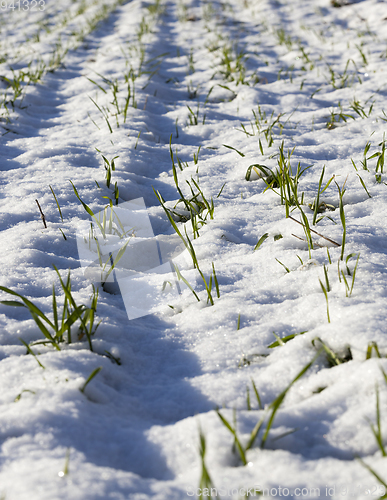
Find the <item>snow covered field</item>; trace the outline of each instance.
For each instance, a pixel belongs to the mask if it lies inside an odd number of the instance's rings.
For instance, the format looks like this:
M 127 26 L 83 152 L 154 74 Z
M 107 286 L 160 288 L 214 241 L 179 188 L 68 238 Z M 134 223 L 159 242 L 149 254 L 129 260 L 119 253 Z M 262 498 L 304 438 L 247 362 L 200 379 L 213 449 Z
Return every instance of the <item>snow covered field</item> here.
M 0 498 L 7 500 L 149 499 L 220 498 L 381 498 L 387 491 L 387 342 L 386 338 L 387 196 L 387 2 L 382 0 L 341 1 L 317 0 L 202 0 L 118 1 L 0 1 L 0 168 L 1 212 L 0 397 Z M 108 284 L 94 288 L 80 262 L 76 230 L 111 203 L 113 208 L 142 197 L 155 235 L 167 246 L 186 248 L 178 268 L 193 290 L 180 281 L 182 294 L 161 304 L 157 312 L 129 320 L 123 297 Z M 61 322 L 64 300 L 68 309 Z

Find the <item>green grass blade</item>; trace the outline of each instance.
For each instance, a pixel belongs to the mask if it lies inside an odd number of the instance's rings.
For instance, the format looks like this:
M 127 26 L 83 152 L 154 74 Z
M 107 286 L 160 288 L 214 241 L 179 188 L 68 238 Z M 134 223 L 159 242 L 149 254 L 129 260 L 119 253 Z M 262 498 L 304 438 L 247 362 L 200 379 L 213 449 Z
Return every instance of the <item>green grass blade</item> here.
M 330 318 L 329 309 L 328 298 L 327 291 L 325 287 L 319 278 L 320 285 L 325 297 L 327 306 L 327 313 L 328 323 L 330 323 Z
M 174 264 L 174 266 L 178 279 L 184 282 L 194 295 L 198 302 L 200 302 L 200 300 L 198 296 L 192 287 L 189 283 L 182 275 L 177 265 Z
M 233 434 L 238 451 L 243 464 L 243 465 L 247 465 L 247 459 L 246 461 L 245 451 L 239 440 L 237 436 L 236 430 L 232 427 L 225 417 L 222 416 L 218 409 L 217 413 L 220 419 L 227 429 Z
M 377 384 L 376 387 L 376 414 L 377 428 L 376 433 L 373 426 L 371 426 L 376 438 L 379 447 L 382 454 L 382 456 L 386 457 L 387 455 L 383 442 L 382 434 L 381 429 L 380 408 L 380 404 L 379 391 Z
M 369 198 L 371 198 L 372 197 L 367 189 L 365 184 L 363 180 L 359 174 L 357 174 L 361 183 Z
M 45 367 L 39 360 L 36 355 L 32 350 L 30 347 L 23 339 L 19 338 L 19 340 L 23 343 L 27 350 L 29 354 L 31 354 L 35 359 L 39 365 L 42 369 L 45 369 Z
M 327 292 L 330 292 L 331 289 L 330 286 L 328 274 L 328 270 L 326 266 L 324 264 L 324 272 L 326 284 L 326 288 Z
M 158 191 L 155 190 L 152 185 L 153 190 L 155 194 L 166 214 L 171 224 L 175 231 L 181 239 L 183 242 L 189 253 L 191 254 L 191 250 L 190 247 L 185 239 L 177 227 L 176 223 L 175 222 L 171 216 L 169 210 L 165 207 L 163 199 Z
M 353 272 L 352 279 L 351 287 L 349 293 L 350 297 L 352 294 L 353 288 L 354 286 L 356 273 L 360 256 L 360 254 L 359 252 L 357 259 Z
M 81 305 L 79 306 L 78 306 L 68 315 L 66 319 L 63 323 L 61 327 L 58 331 L 58 335 L 63 335 L 63 333 L 71 327 L 76 321 L 82 317 L 82 313 L 88 310 L 88 309 L 85 305 Z
M 24 304 L 29 310 L 31 314 L 35 317 L 39 317 L 43 319 L 51 328 L 55 329 L 53 324 L 47 317 L 37 306 L 27 299 L 18 293 L 13 291 L 6 287 L 0 286 L 0 290 L 10 294 L 18 297 L 22 300 Z M 7 305 L 12 305 L 18 307 L 20 307 L 22 304 L 16 301 L 1 301 Z
M 312 224 L 315 226 L 319 208 L 319 200 L 323 179 L 325 172 L 325 164 L 324 166 L 320 177 L 317 194 L 314 204 L 314 208 L 313 219 Z
M 119 250 L 105 278 L 105 281 L 123 256 L 129 243 L 130 243 L 130 240 L 128 240 Z M 105 264 L 106 267 L 108 260 Z
M 72 307 L 77 308 L 75 301 L 71 293 L 71 285 L 68 278 L 66 285 L 64 283 L 60 275 L 59 271 L 56 267 L 55 265 L 53 266 L 58 276 L 63 290 L 68 300 Z
M 343 231 L 342 242 L 341 246 L 342 248 L 341 253 L 340 260 L 343 260 L 344 256 L 344 252 L 346 239 L 346 223 L 344 209 L 342 198 L 343 196 L 340 191 L 340 203 L 339 201 L 340 218 L 342 223 Z
M 292 272 L 281 262 L 276 258 L 275 259 L 276 261 L 282 265 L 285 269 L 287 273 L 288 273 Z
M 313 346 L 315 346 L 315 341 L 319 341 L 322 347 L 322 350 L 324 350 L 327 356 L 328 360 L 332 366 L 337 366 L 343 363 L 343 362 L 337 355 L 321 338 L 317 337 L 312 341 Z
M 253 429 L 250 436 L 248 443 L 247 443 L 245 451 L 246 451 L 252 448 L 253 445 L 265 420 L 266 415 L 259 420 Z
M 23 307 L 27 308 L 27 306 L 19 302 L 15 301 L 10 301 L 4 300 L 6 301 L 0 301 L 0 303 L 1 303 L 5 305 L 17 307 Z
M 93 212 L 88 206 L 86 203 L 84 203 L 80 197 L 76 188 L 70 179 L 70 183 L 71 183 L 76 196 L 84 208 L 87 213 L 92 217 L 99 228 L 104 238 L 105 238 L 105 233 L 104 229 Z
M 245 157 L 245 154 L 244 154 L 235 148 L 231 146 L 224 144 L 223 145 L 223 146 L 238 153 L 241 157 Z
M 261 399 L 257 388 L 253 379 L 251 379 L 252 384 L 255 395 L 260 409 L 263 409 L 263 407 Z
M 216 287 L 217 297 L 220 298 L 219 286 L 215 270 L 214 264 L 212 261 L 212 266 L 214 279 L 215 287 Z
M 58 317 L 57 304 L 56 300 L 55 287 L 53 283 L 52 292 L 52 302 L 54 319 L 55 331 L 58 331 L 59 328 L 58 323 Z
M 86 387 L 90 382 L 102 369 L 101 365 L 100 367 L 96 368 L 89 376 L 82 387 L 79 389 L 83 394 L 86 388 Z
M 272 412 L 266 427 L 265 432 L 262 438 L 261 447 L 264 448 L 267 439 L 274 420 L 276 414 L 290 388 L 305 374 L 314 363 L 322 351 L 320 349 L 318 352 L 309 363 L 302 368 L 302 369 L 290 383 L 286 388 L 270 405 Z
M 254 248 L 254 251 L 258 249 L 262 244 L 269 236 L 268 233 L 265 233 L 258 241 Z
M 287 342 L 291 340 L 295 337 L 303 334 L 308 332 L 306 331 L 301 331 L 301 332 L 293 334 L 291 334 L 281 338 L 281 342 L 285 344 Z M 276 341 L 266 347 L 271 348 L 277 347 L 281 345 L 278 341 Z
M 98 87 L 106 94 L 107 94 L 107 91 L 100 85 L 91 79 L 87 77 L 86 77 L 89 81 Z
M 381 477 L 367 464 L 359 457 L 356 457 L 365 468 L 383 485 L 386 489 L 387 491 L 387 483 L 381 479 Z M 387 498 L 387 493 L 377 499 L 380 500 Z
M 62 222 L 63 222 L 63 218 L 60 206 L 56 196 L 50 184 L 49 186 L 51 191 L 53 195 L 57 205 L 58 209 Z
M 46 327 L 41 321 L 37 315 L 35 315 L 31 310 L 30 312 L 36 324 L 46 338 L 54 345 L 57 350 L 61 350 L 60 349 L 55 339 L 50 333 Z

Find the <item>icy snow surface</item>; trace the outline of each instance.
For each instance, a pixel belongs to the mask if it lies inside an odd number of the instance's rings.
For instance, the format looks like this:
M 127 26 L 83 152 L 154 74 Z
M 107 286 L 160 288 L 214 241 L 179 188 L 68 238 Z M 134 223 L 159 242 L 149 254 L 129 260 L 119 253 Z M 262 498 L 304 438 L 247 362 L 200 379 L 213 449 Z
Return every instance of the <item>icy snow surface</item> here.
M 29 299 L 53 322 L 52 283 L 60 312 L 65 297 L 54 265 L 65 282 L 70 267 L 71 292 L 77 304 L 90 305 L 93 288 L 80 263 L 76 237 L 77 225 L 91 218 L 75 194 L 95 213 L 102 211 L 111 198 L 113 205 L 143 198 L 155 236 L 181 242 L 153 190 L 158 191 L 184 239 L 191 241 L 202 274 L 211 290 L 213 304 L 187 250 L 181 272 L 198 296 L 182 285 L 182 294 L 156 312 L 129 321 L 122 296 L 100 285 L 94 335 L 78 335 L 79 320 L 56 347 L 43 334 L 27 308 L 0 304 L 0 423 L 1 445 L 0 497 L 7 500 L 178 499 L 209 496 L 211 483 L 222 499 L 255 496 L 265 487 L 265 497 L 334 498 L 380 498 L 387 480 L 386 460 L 381 451 L 387 431 L 386 340 L 387 191 L 384 155 L 387 124 L 387 1 L 377 0 L 334 2 L 327 0 L 176 0 L 115 2 L 55 0 L 0 2 L 1 257 L 1 285 Z M 249 166 L 259 164 L 275 172 L 281 167 L 280 148 L 294 182 L 299 165 L 298 207 L 291 192 L 289 212 L 271 178 L 259 178 L 259 166 L 245 179 Z M 187 207 L 180 200 L 171 166 L 170 140 L 179 186 L 187 200 L 200 188 L 204 194 L 196 198 L 198 233 L 194 234 Z M 246 449 L 255 424 L 266 417 L 244 463 L 237 448 Z M 312 365 L 290 387 L 276 413 L 272 403 L 313 359 Z M 303 226 L 302 212 L 314 231 L 310 250 Z M 313 210 L 324 165 L 317 222 Z M 216 411 L 236 430 L 237 442 Z M 21 300 L 2 290 L 1 301 Z M 200 431 L 205 443 L 204 465 L 200 452 Z M 212 481 L 200 482 L 206 469 Z M 45 215 L 45 228 L 35 199 Z M 375 439 L 381 427 L 381 446 Z M 379 481 L 357 456 L 380 477 Z M 220 294 L 216 291 L 213 262 Z

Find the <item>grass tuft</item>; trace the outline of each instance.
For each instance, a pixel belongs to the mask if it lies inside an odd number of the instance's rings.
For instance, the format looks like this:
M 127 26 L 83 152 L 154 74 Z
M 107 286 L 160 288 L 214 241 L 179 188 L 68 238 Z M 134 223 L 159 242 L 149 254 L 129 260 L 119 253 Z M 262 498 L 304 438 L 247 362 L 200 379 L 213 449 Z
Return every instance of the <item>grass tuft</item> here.
M 13 291 L 6 287 L 0 286 L 0 290 L 14 296 L 19 298 L 21 302 L 13 300 L 0 301 L 4 305 L 27 308 L 39 329 L 46 340 L 32 343 L 31 345 L 38 344 L 50 344 L 58 350 L 60 350 L 59 344 L 67 340 L 68 344 L 72 343 L 72 338 L 71 329 L 78 321 L 78 340 L 86 334 L 91 352 L 93 350 L 92 345 L 91 338 L 95 333 L 99 325 L 95 326 L 94 324 L 98 298 L 98 291 L 93 286 L 93 296 L 89 307 L 83 304 L 77 305 L 71 291 L 70 269 L 68 273 L 66 282 L 63 281 L 57 268 L 53 266 L 59 278 L 62 289 L 64 293 L 64 298 L 61 314 L 57 301 L 54 284 L 52 290 L 52 311 L 53 321 L 48 318 L 37 306 L 25 297 L 18 293 Z

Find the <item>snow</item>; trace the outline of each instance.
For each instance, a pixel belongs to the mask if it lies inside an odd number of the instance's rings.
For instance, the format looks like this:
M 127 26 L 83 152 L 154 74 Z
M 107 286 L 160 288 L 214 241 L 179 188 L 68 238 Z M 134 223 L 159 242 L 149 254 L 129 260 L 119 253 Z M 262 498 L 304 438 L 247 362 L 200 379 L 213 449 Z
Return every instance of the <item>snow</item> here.
M 0 436 L 0 497 L 9 500 L 180 499 L 198 496 L 201 476 L 200 431 L 206 439 L 205 465 L 221 499 L 236 499 L 263 493 L 267 497 L 334 498 L 380 498 L 385 487 L 356 457 L 360 458 L 387 483 L 386 462 L 370 425 L 377 422 L 377 394 L 383 442 L 387 420 L 386 356 L 387 178 L 375 153 L 382 153 L 386 130 L 387 1 L 265 0 L 126 2 L 50 0 L 0 3 L 0 171 L 1 285 L 31 300 L 52 322 L 52 284 L 61 311 L 64 295 L 54 265 L 65 282 L 70 268 L 71 291 L 77 304 L 90 305 L 93 287 L 84 268 L 95 259 L 79 241 L 79 230 L 92 221 L 73 190 L 95 214 L 102 212 L 119 187 L 118 211 L 145 203 L 144 239 L 126 247 L 141 254 L 141 243 L 158 246 L 148 272 L 120 280 L 119 265 L 113 273 L 123 293 L 97 282 L 99 293 L 91 352 L 86 334 L 78 339 L 77 327 L 72 327 L 72 341 L 49 346 L 28 310 L 0 303 Z M 175 223 L 184 237 L 186 231 L 207 284 L 215 266 L 220 298 L 212 277 L 213 306 L 209 303 L 204 283 L 155 195 L 157 190 L 171 210 L 179 199 L 172 170 L 170 140 L 180 188 L 187 198 L 194 178 L 214 208 L 194 239 L 191 221 Z M 293 169 L 309 167 L 299 179 L 298 193 L 311 228 L 314 246 L 309 253 L 303 227 L 287 217 L 281 198 L 253 173 L 249 182 L 245 177 L 249 165 L 259 164 L 276 171 L 281 143 Z M 164 301 L 152 291 L 160 278 L 177 279 L 166 262 L 172 258 L 201 301 L 180 281 L 181 294 L 171 294 Z M 266 420 L 243 464 L 230 431 L 221 423 L 217 410 L 237 429 L 237 437 L 245 448 L 256 423 L 266 415 Z M 314 226 L 312 209 L 324 165 L 324 185 L 335 176 L 319 199 L 335 209 Z M 291 386 L 277 412 L 264 447 L 260 447 L 274 401 L 314 358 L 312 366 Z M 343 198 L 346 227 L 344 261 L 340 261 L 343 235 L 338 187 L 346 189 Z M 315 358 L 321 344 L 339 360 L 333 367 L 325 350 Z M 343 273 L 350 287 L 359 253 L 352 293 L 347 297 Z M 116 161 L 108 187 L 106 162 Z M 149 284 L 147 303 L 141 299 L 143 279 Z M 267 346 L 288 335 L 296 335 L 283 345 Z M 327 288 L 325 269 L 329 278 L 328 307 L 320 282 Z M 290 207 L 293 219 L 302 220 L 298 207 Z M 2 289 L 0 300 L 19 300 Z M 264 408 L 259 407 L 251 381 L 256 385 Z M 143 313 L 130 312 L 134 297 Z M 45 229 L 35 199 L 40 203 L 47 225 Z M 120 264 L 137 260 L 129 252 Z M 267 232 L 268 238 L 254 251 L 257 242 Z M 187 214 L 181 202 L 174 212 Z M 50 187 L 58 199 L 63 221 Z

